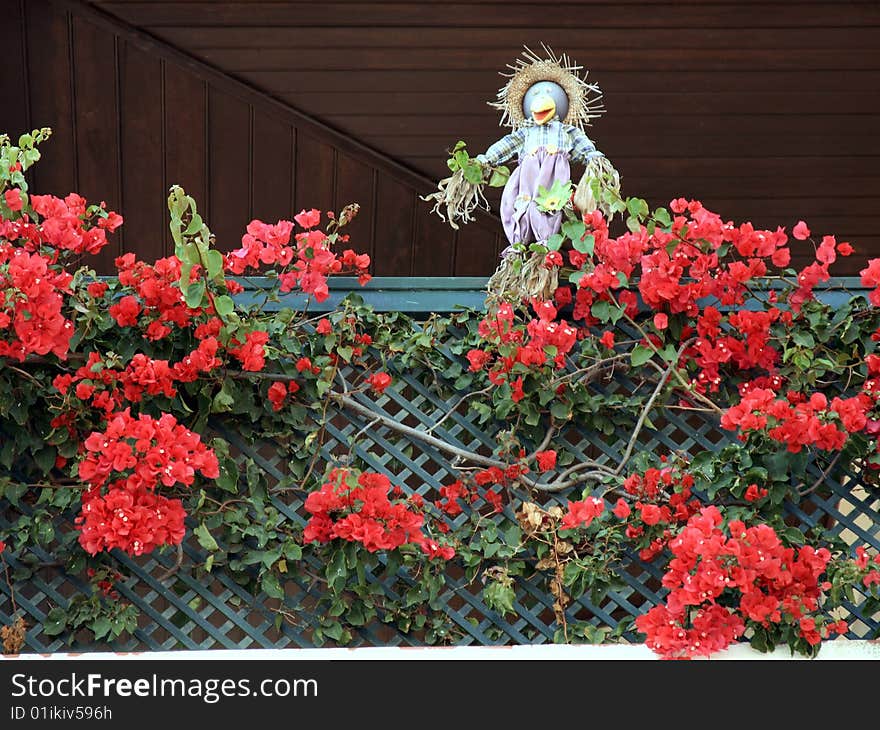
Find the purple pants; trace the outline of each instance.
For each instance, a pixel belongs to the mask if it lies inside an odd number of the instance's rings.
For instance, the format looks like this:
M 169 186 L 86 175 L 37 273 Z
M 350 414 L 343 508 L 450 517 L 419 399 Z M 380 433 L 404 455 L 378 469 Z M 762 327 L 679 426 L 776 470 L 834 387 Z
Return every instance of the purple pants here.
M 562 212 L 546 213 L 539 210 L 534 200 L 535 196 L 539 194 L 539 186 L 549 190 L 554 182 L 558 180 L 565 182 L 570 181 L 570 165 L 568 156 L 565 152 L 548 153 L 542 146 L 535 153 L 522 156 L 518 165 L 511 174 L 502 194 L 500 213 L 504 230 L 510 244 L 542 242 L 561 229 Z

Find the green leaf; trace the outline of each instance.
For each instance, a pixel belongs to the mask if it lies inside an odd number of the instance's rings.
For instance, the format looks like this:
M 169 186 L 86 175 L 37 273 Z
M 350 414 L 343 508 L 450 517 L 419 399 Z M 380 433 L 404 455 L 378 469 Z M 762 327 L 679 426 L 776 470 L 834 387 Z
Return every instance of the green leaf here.
M 664 208 L 660 207 L 655 210 L 653 216 L 656 221 L 662 226 L 667 227 L 671 226 L 672 221 L 669 212 Z
M 59 608 L 53 608 L 48 613 L 42 624 L 42 632 L 49 636 L 55 636 L 60 634 L 67 628 L 67 617 L 63 609 Z
M 586 232 L 586 225 L 581 221 L 576 220 L 572 221 L 567 221 L 561 226 L 562 233 L 572 241 L 577 242 L 583 238 Z
M 608 322 L 615 323 L 624 315 L 624 308 L 617 306 L 606 300 L 599 300 L 592 305 L 591 310 L 592 315 L 603 322 Z
M 185 300 L 188 307 L 193 308 L 202 306 L 206 289 L 205 280 L 199 280 L 190 285 L 187 289 L 185 296 Z
M 640 219 L 648 214 L 649 210 L 649 206 L 645 200 L 638 198 L 628 198 L 626 202 L 626 208 L 630 216 Z
M 676 360 L 678 352 L 674 344 L 670 344 L 663 348 L 659 353 L 663 360 L 668 363 L 671 363 Z
M 488 183 L 490 187 L 503 187 L 508 181 L 510 174 L 510 170 L 505 166 L 500 166 L 492 169 L 492 171 Z
M 198 213 L 195 213 L 192 218 L 189 225 L 187 227 L 184 232 L 185 235 L 192 235 L 200 231 L 203 224 L 203 221 L 201 217 Z
M 223 384 L 220 391 L 216 393 L 212 401 L 211 408 L 211 413 L 216 413 L 229 412 L 235 404 L 236 400 L 232 392 L 233 386 L 231 381 L 227 380 Z
M 337 550 L 334 554 L 326 569 L 326 576 L 329 588 L 335 593 L 339 593 L 344 587 L 348 577 L 348 571 L 346 565 L 346 557 L 343 550 Z
M 634 367 L 638 367 L 648 362 L 654 354 L 652 350 L 641 345 L 637 345 L 632 351 L 631 356 L 631 363 Z
M 482 184 L 483 172 L 479 165 L 469 164 L 463 167 L 463 172 L 465 180 L 473 185 L 478 186 Z
M 234 311 L 235 307 L 234 300 L 229 296 L 225 295 L 221 295 L 215 298 L 214 303 L 217 313 L 222 318 L 226 318 Z
M 794 331 L 792 334 L 792 338 L 799 346 L 811 349 L 815 348 L 816 343 L 814 337 L 809 332 L 799 331 Z
M 570 181 L 556 179 L 548 190 L 539 185 L 538 190 L 538 195 L 534 196 L 534 201 L 541 212 L 556 212 L 563 209 L 570 199 L 572 186 Z
M 199 545 L 204 549 L 212 552 L 218 550 L 220 547 L 204 523 L 200 523 L 194 530 L 194 533 L 197 538 Z
M 590 256 L 594 253 L 595 239 L 593 235 L 586 235 L 583 240 L 579 239 L 573 239 L 573 246 L 575 250 L 586 255 Z
M 284 599 L 284 590 L 277 576 L 273 573 L 266 573 L 261 579 L 260 585 L 263 592 L 265 592 L 268 597 L 276 599 Z
M 180 247 L 180 258 L 182 262 L 190 265 L 186 273 L 188 274 L 192 265 L 201 265 L 201 258 L 198 245 L 193 243 L 194 244 L 184 245 Z
M 572 416 L 571 407 L 566 403 L 557 401 L 552 404 L 550 409 L 551 415 L 555 418 L 562 420 L 569 420 Z
M 219 251 L 211 249 L 205 254 L 207 274 L 210 279 L 214 280 L 219 277 L 222 278 L 223 263 L 224 263 L 223 255 Z
M 343 636 L 343 628 L 340 622 L 334 621 L 323 628 L 324 634 L 335 641 L 340 641 Z
M 112 625 L 109 619 L 103 616 L 98 616 L 88 627 L 94 632 L 96 640 L 99 640 L 110 633 Z
M 565 240 L 565 236 L 559 233 L 555 233 L 549 237 L 546 243 L 546 248 L 550 251 L 558 251 L 561 247 Z
M 515 593 L 512 585 L 507 585 L 498 581 L 492 581 L 486 585 L 483 591 L 483 597 L 488 607 L 492 608 L 503 615 L 516 613 L 513 603 L 515 599 Z

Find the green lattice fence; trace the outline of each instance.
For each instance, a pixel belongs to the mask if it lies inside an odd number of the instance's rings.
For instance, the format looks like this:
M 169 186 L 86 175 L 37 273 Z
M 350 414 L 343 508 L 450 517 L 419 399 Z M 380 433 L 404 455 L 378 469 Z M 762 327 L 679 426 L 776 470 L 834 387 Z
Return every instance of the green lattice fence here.
M 304 577 L 291 577 L 285 586 L 284 602 L 248 592 L 222 569 L 198 580 L 188 568 L 203 563 L 205 555 L 191 534 L 185 542 L 182 569 L 167 576 L 176 559 L 173 553 L 136 559 L 115 555 L 127 578 L 117 586 L 122 597 L 141 608 L 138 630 L 111 648 L 118 650 L 142 650 L 312 646 L 316 620 L 308 609 L 319 598 L 320 587 Z M 339 410 L 331 422 L 320 455 L 329 463 L 350 451 L 370 468 L 388 474 L 394 482 L 433 501 L 439 487 L 456 478 L 449 456 L 418 440 L 406 438 L 375 421 Z M 483 603 L 480 580 L 466 582 L 463 571 L 451 565 L 440 598 L 457 644 L 549 643 L 557 631 L 552 596 L 544 589 L 544 579 L 518 579 L 515 619 L 504 618 Z M 395 385 L 377 399 L 358 396 L 364 406 L 471 451 L 491 454 L 495 432 L 504 424 L 477 426 L 455 394 L 451 382 L 438 382 L 435 375 L 417 371 L 397 371 Z M 867 544 L 880 549 L 880 489 L 861 480 L 859 475 L 839 468 L 828 475 L 826 488 L 815 492 L 797 506 L 788 505 L 792 520 L 803 526 L 825 525 L 849 544 Z M 31 579 L 16 586 L 16 600 L 28 623 L 27 649 L 47 653 L 67 648 L 71 642 L 40 633 L 49 608 L 62 605 L 87 586 L 55 565 L 51 551 L 30 546 L 30 557 L 20 552 L 7 558 L 13 572 L 23 559 L 37 560 L 42 566 Z M 621 587 L 609 592 L 595 605 L 584 595 L 567 607 L 567 620 L 611 627 L 661 601 L 660 568 L 632 557 Z M 418 312 L 448 311 L 456 305 L 480 306 L 482 279 L 375 282 L 364 297 L 379 310 Z M 692 452 L 715 448 L 731 435 L 720 430 L 710 417 L 681 417 L 667 410 L 661 423 L 640 433 L 638 449 Z M 269 442 L 255 450 L 220 420 L 211 426 L 237 449 L 239 459 L 250 458 L 263 471 L 270 486 L 285 482 L 284 448 Z M 631 433 L 599 434 L 586 432 L 575 425 L 562 435 L 576 456 L 618 463 Z M 354 645 L 406 645 L 423 643 L 421 635 L 399 633 L 384 623 L 363 627 L 355 638 Z M 851 638 L 875 638 L 880 630 L 880 617 L 861 614 L 859 596 L 846 605 Z M 298 527 L 306 523 L 302 502 L 281 490 L 270 498 L 285 520 Z M 620 372 L 600 387 L 634 392 L 639 386 Z M 8 589 L 0 580 L 0 620 L 13 613 Z M 72 647 L 90 650 L 106 648 L 76 636 Z M 278 608 L 282 606 L 293 621 L 276 622 Z M 325 307 L 332 307 L 343 291 L 336 291 Z M 70 524 L 59 521 L 56 530 L 70 530 Z M 9 526 L 0 509 L 0 530 Z M 822 296 L 834 300 L 833 288 Z M 506 517 L 515 517 L 507 506 Z

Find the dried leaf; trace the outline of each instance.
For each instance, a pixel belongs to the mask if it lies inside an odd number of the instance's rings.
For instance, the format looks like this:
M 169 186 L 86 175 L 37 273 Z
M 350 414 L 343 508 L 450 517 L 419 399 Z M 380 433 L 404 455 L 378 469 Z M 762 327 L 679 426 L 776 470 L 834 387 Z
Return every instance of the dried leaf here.
M 3 645 L 3 653 L 6 655 L 14 655 L 19 653 L 25 642 L 26 632 L 26 624 L 21 616 L 15 618 L 12 624 L 0 627 L 0 639 Z

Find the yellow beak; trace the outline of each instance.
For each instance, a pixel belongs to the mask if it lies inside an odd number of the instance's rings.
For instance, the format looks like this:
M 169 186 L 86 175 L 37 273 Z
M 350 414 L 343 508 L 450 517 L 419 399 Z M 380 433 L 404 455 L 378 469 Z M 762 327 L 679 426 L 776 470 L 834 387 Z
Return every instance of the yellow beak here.
M 537 124 L 542 125 L 551 120 L 556 115 L 556 107 L 554 99 L 548 95 L 543 95 L 538 97 L 532 102 L 530 110 L 533 118 Z

